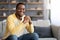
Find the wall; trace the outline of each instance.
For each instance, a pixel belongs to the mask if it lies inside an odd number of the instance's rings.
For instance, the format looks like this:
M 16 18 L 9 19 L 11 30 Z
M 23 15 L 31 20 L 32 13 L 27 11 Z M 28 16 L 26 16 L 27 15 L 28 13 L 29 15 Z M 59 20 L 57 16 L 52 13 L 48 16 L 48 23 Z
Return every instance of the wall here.
M 59 26 L 60 26 L 60 0 L 51 0 L 51 18 L 52 24 Z

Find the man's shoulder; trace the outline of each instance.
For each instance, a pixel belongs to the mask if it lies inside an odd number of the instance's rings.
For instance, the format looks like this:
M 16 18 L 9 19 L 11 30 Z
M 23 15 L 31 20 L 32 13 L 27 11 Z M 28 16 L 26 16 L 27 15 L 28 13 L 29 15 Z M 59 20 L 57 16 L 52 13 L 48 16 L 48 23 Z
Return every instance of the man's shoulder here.
M 10 18 L 14 17 L 15 13 L 11 14 L 7 17 Z

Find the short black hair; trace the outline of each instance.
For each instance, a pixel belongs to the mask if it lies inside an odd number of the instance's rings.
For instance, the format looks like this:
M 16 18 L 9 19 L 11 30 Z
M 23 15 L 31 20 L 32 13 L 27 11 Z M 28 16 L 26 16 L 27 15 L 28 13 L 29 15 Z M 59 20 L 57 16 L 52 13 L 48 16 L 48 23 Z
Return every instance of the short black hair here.
M 20 4 L 23 5 L 25 5 L 25 3 L 18 3 L 16 6 L 16 10 Z

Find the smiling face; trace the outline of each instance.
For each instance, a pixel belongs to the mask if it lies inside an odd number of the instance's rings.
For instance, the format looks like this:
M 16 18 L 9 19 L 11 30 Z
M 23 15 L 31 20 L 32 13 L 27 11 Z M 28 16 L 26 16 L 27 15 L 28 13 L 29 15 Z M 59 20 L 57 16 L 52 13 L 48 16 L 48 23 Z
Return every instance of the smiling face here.
M 25 9 L 25 5 L 21 4 L 19 4 L 16 9 L 16 14 L 17 14 L 22 17 L 24 15 Z

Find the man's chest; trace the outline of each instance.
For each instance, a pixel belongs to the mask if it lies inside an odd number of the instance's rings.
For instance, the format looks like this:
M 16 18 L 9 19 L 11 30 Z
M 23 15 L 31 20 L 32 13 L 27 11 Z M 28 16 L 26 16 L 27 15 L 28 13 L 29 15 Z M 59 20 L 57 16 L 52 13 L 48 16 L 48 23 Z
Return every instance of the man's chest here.
M 21 23 L 21 20 L 14 19 L 16 20 L 13 21 L 16 27 L 18 25 Z

